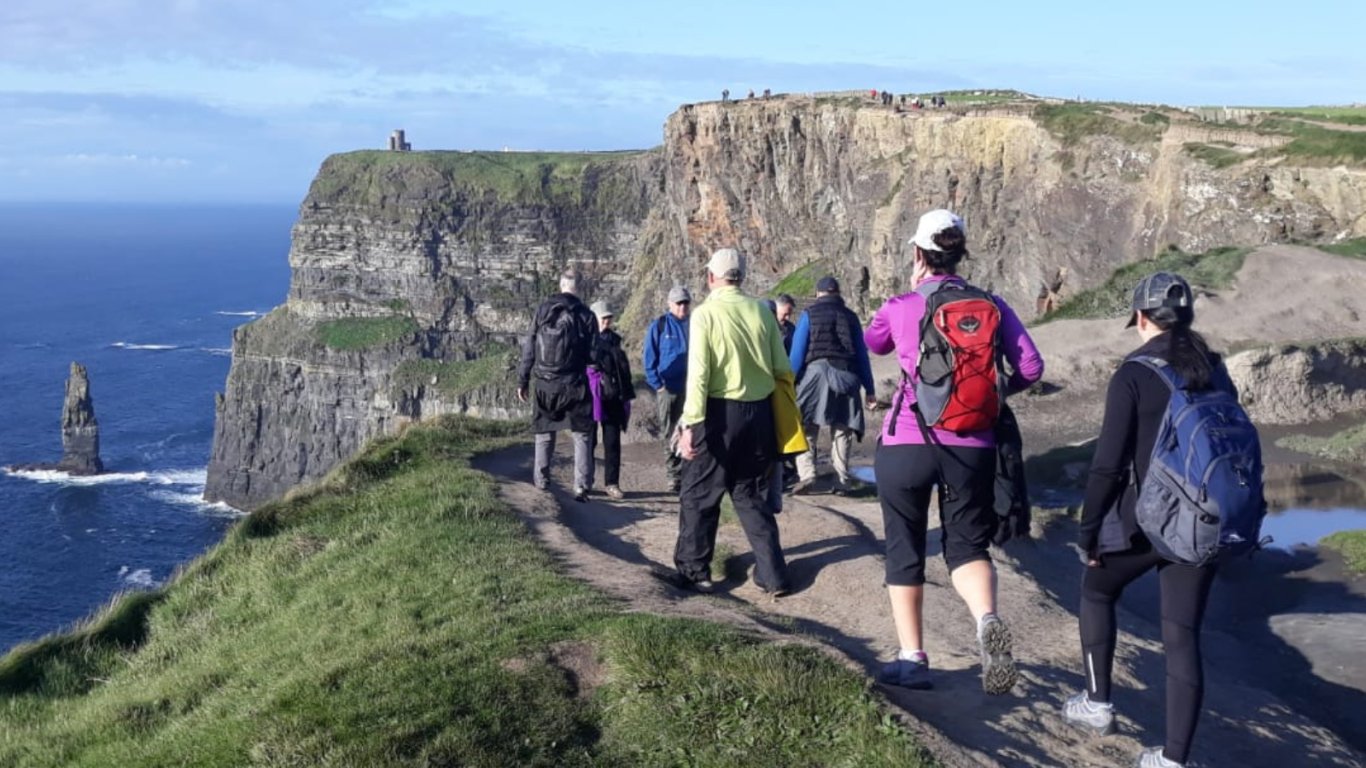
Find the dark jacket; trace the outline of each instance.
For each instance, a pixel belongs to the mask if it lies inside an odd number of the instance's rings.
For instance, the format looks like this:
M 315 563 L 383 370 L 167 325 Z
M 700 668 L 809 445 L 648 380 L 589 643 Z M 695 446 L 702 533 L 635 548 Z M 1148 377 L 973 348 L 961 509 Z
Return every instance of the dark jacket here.
M 869 397 L 875 394 L 869 354 L 864 339 L 863 330 L 857 315 L 846 307 L 842 298 L 837 295 L 827 295 L 817 299 L 799 318 L 789 355 L 792 368 L 800 383 L 804 376 L 804 369 L 814 362 L 824 360 L 838 369 L 851 372 L 858 378 Z
M 567 308 L 577 328 L 574 345 L 571 351 L 574 362 L 574 372 L 548 378 L 537 376 L 534 398 L 533 432 L 548 432 L 567 428 L 577 431 L 588 431 L 593 428 L 592 401 L 588 389 L 586 370 L 592 359 L 594 341 L 597 335 L 597 322 L 591 311 L 574 294 L 560 293 L 549 298 L 539 306 L 533 318 L 529 334 L 524 341 L 518 373 L 518 384 L 521 389 L 529 388 L 537 354 L 536 334 L 558 308 Z
M 1158 373 L 1126 359 L 1112 377 L 1108 386 L 1104 418 L 1090 470 L 1079 530 L 1079 544 L 1085 552 L 1095 555 L 1124 551 L 1133 547 L 1143 535 L 1137 524 L 1134 508 L 1142 478 L 1146 475 L 1155 440 L 1170 401 L 1171 391 Z M 1148 341 L 1132 354 L 1165 358 L 1169 338 L 1164 333 Z M 1215 370 L 1212 385 L 1237 394 L 1219 356 L 1212 354 L 1211 359 Z
M 783 342 L 785 351 L 790 353 L 791 351 L 796 325 L 789 320 L 783 320 L 779 322 L 779 328 L 782 334 Z
M 627 423 L 627 412 L 624 404 L 636 398 L 630 364 L 622 345 L 622 337 L 613 331 L 609 330 L 596 335 L 593 351 L 593 365 L 600 373 L 602 378 L 601 389 L 603 393 L 601 400 L 602 422 L 622 426 Z

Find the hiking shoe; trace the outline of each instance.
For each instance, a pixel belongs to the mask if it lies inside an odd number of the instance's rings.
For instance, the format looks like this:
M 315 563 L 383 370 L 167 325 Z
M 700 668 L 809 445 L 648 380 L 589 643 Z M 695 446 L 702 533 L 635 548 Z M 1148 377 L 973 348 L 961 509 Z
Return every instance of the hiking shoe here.
M 1063 714 L 1065 721 L 1072 725 L 1099 735 L 1111 735 L 1117 732 L 1112 703 L 1091 702 L 1088 692 L 1082 692 L 1067 699 L 1063 707 Z
M 670 478 L 668 486 L 668 491 L 671 493 L 679 493 L 681 489 L 681 480 L 678 478 Z
M 651 569 L 650 575 L 678 589 L 696 592 L 703 594 L 709 594 L 715 591 L 715 583 L 708 579 L 692 580 L 676 570 L 668 569 Z
M 1011 652 L 1012 640 L 1011 633 L 1003 621 L 993 612 L 982 617 L 978 630 L 978 638 L 982 661 L 982 681 L 984 690 L 989 694 L 998 695 L 1008 693 L 1015 685 L 1018 675 L 1015 663 Z
M 1163 749 L 1158 747 L 1154 747 L 1143 750 L 1139 755 L 1135 763 L 1136 768 L 1186 768 L 1185 764 L 1176 762 L 1168 759 L 1163 755 Z
M 573 495 L 573 499 L 577 502 L 584 502 L 587 500 L 588 490 L 582 487 L 575 487 Z
M 791 491 L 792 495 L 807 495 L 811 493 L 815 483 L 814 479 L 810 480 L 800 480 L 794 484 Z
M 609 485 L 605 487 L 605 494 L 612 499 L 616 500 L 620 500 L 624 499 L 624 492 L 616 485 Z
M 832 494 L 839 496 L 847 496 L 856 494 L 863 490 L 865 486 L 861 481 L 853 478 L 845 480 L 838 480 L 832 488 Z
M 915 690 L 927 690 L 933 688 L 933 683 L 930 678 L 929 671 L 928 657 L 920 652 L 915 660 L 897 659 L 884 665 L 877 675 L 877 682 L 887 685 L 893 685 Z
M 748 576 L 749 580 L 765 595 L 775 598 L 783 597 L 790 594 L 790 588 L 786 586 L 782 586 L 774 588 L 765 585 L 757 579 L 756 569 L 751 566 Z

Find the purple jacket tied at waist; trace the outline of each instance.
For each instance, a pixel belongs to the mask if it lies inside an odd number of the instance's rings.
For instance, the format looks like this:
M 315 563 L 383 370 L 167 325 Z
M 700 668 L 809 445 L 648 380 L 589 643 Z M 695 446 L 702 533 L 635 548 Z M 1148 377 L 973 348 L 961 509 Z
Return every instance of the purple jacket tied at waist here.
M 593 420 L 599 423 L 603 422 L 607 416 L 606 409 L 602 395 L 602 373 L 595 367 L 590 366 L 587 370 L 588 384 L 592 398 Z M 624 415 L 619 426 L 626 427 L 629 423 L 631 411 L 631 400 L 617 400 L 610 403 L 619 407 Z
M 884 422 L 881 441 L 887 445 L 921 444 L 925 441 L 912 407 L 916 402 L 914 384 L 919 356 L 920 325 L 925 309 L 925 298 L 919 294 L 912 292 L 889 299 L 878 311 L 863 336 L 870 353 L 884 356 L 896 350 L 901 369 L 907 374 L 892 397 L 893 404 L 900 398 L 901 407 L 892 409 Z M 1003 355 L 1013 372 L 1007 385 L 1007 393 L 1013 393 L 1025 389 L 1042 377 L 1044 367 L 1041 355 L 1016 314 L 1000 297 L 992 296 L 1002 313 L 1000 330 Z M 992 430 L 960 434 L 934 428 L 933 437 L 943 445 L 970 447 L 992 447 L 995 443 Z M 962 283 L 962 279 L 955 276 L 931 276 L 928 281 L 949 280 Z M 888 431 L 894 418 L 896 422 L 895 435 Z

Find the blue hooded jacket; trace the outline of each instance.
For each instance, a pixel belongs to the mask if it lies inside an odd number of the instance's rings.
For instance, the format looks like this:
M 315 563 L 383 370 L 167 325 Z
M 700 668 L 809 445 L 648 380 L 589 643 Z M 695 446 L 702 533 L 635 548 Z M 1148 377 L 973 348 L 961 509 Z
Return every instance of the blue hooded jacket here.
M 687 319 L 679 320 L 670 313 L 666 313 L 651 324 L 649 333 L 644 346 L 644 369 L 647 382 L 653 390 L 666 389 L 672 393 L 681 393 L 685 390 L 688 350 L 688 333 L 689 325 Z

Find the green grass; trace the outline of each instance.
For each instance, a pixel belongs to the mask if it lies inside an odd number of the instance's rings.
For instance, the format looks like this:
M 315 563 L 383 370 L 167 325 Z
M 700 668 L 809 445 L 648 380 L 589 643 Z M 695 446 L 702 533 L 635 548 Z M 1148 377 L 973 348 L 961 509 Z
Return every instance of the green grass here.
M 510 380 L 513 364 L 513 351 L 509 346 L 491 345 L 476 359 L 447 361 L 432 359 L 405 360 L 396 368 L 394 375 L 394 386 L 399 389 L 413 390 L 420 386 L 430 386 L 443 395 L 457 397 L 485 386 L 505 383 Z
M 932 92 L 928 94 L 918 94 L 928 103 L 929 97 L 937 95 L 943 96 L 950 107 L 956 104 L 992 104 L 1013 102 L 1027 100 L 1034 97 L 1019 91 L 1007 89 L 969 89 Z
M 1154 125 L 1124 121 L 1111 116 L 1112 109 L 1101 104 L 1065 103 L 1061 104 L 1040 104 L 1033 109 L 1034 120 L 1052 134 L 1065 146 L 1072 146 L 1089 137 L 1109 135 L 1131 144 L 1138 145 L 1157 141 L 1166 125 Z
M 1234 150 L 1214 144 L 1188 142 L 1183 145 L 1183 149 L 1188 154 L 1203 161 L 1212 167 L 1218 169 L 1229 167 L 1243 161 L 1247 156 Z
M 417 322 L 408 317 L 387 316 L 383 317 L 343 318 L 318 324 L 317 331 L 318 340 L 328 347 L 339 350 L 361 350 L 402 340 L 417 332 L 418 328 Z
M 1329 253 L 1361 259 L 1366 259 L 1366 237 L 1347 240 L 1333 244 L 1316 246 L 1322 250 Z
M 1321 437 L 1305 435 L 1288 435 L 1277 440 L 1277 445 L 1289 449 L 1331 460 L 1353 463 L 1366 462 L 1366 423 L 1336 432 L 1331 436 Z
M 865 679 L 813 648 L 767 643 L 723 625 L 626 613 L 617 603 L 559 572 L 557 563 L 498 500 L 495 481 L 467 466 L 470 454 L 521 439 L 522 426 L 451 417 L 375 443 L 319 484 L 258 510 L 234 526 L 224 541 L 159 591 L 124 596 L 78 631 L 22 646 L 0 659 L 0 766 L 318 766 L 835 765 L 916 766 L 932 764 L 910 734 L 888 715 Z
M 785 293 L 799 299 L 814 297 L 816 281 L 827 273 L 829 267 L 823 262 L 818 261 L 806 264 L 785 276 L 767 293 L 768 297 L 776 297 L 781 294 Z
M 1341 553 L 1349 570 L 1358 574 L 1366 574 L 1366 530 L 1350 530 L 1337 532 L 1321 540 L 1319 544 L 1333 549 Z
M 1040 323 L 1058 319 L 1089 319 L 1109 317 L 1121 317 L 1129 311 L 1133 288 L 1142 277 L 1155 271 L 1167 271 L 1179 273 L 1195 288 L 1215 290 L 1230 286 L 1250 249 L 1244 248 L 1222 247 L 1199 254 L 1191 254 L 1172 248 L 1151 259 L 1125 265 L 1116 270 L 1104 284 L 1081 292 L 1067 299 L 1057 308 L 1041 319 Z
M 1265 118 L 1256 125 L 1259 132 L 1293 137 L 1289 142 L 1275 149 L 1264 150 L 1260 153 L 1319 165 L 1340 163 L 1353 164 L 1366 162 L 1366 132 L 1360 131 L 1336 130 L 1294 119 L 1276 118 Z
M 1139 117 L 1139 122 L 1148 125 L 1167 127 L 1170 123 L 1170 118 L 1166 115 L 1160 112 L 1152 111 L 1148 111 Z
M 1351 125 L 1366 125 L 1366 107 L 1300 107 L 1298 108 L 1278 108 L 1271 111 L 1272 115 L 1284 117 L 1300 118 Z

